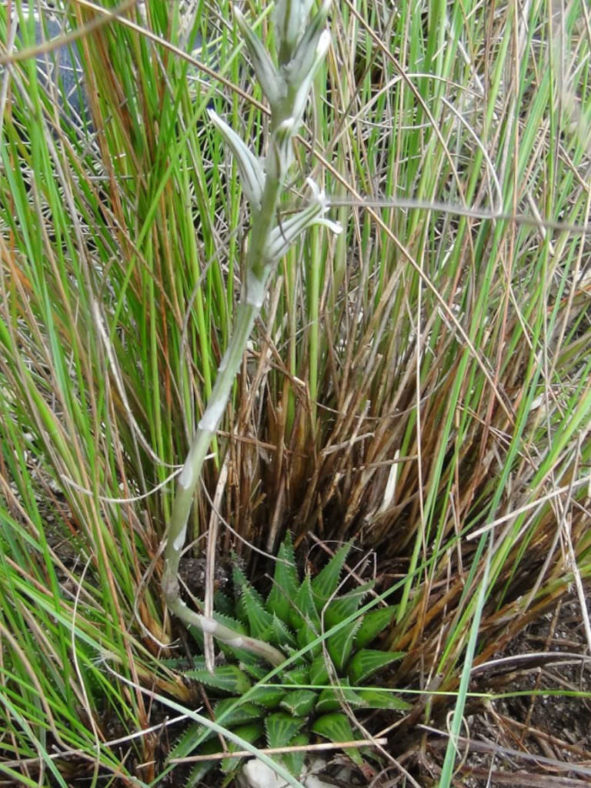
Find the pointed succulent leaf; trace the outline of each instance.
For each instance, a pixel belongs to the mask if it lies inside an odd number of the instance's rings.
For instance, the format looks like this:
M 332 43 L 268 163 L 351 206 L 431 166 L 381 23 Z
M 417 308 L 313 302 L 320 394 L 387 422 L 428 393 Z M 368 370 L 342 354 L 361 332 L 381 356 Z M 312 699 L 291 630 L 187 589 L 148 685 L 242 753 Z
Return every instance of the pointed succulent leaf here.
M 281 545 L 278 552 L 273 579 L 273 584 L 267 599 L 266 607 L 269 611 L 274 613 L 282 619 L 284 623 L 289 624 L 289 615 L 299 584 L 299 575 L 297 569 L 294 549 L 291 534 L 288 533 Z
M 236 771 L 229 771 L 221 782 L 220 784 L 220 788 L 229 788 L 235 781 Z M 192 784 L 188 784 L 187 788 L 194 788 Z M 244 760 L 240 759 L 241 764 L 244 764 Z
M 234 5 L 234 12 L 237 23 L 245 39 L 252 60 L 252 64 L 262 89 L 272 107 L 280 101 L 285 92 L 285 85 L 283 79 L 278 73 L 268 53 L 259 39 L 248 24 L 238 7 Z
M 356 737 L 352 729 L 348 718 L 344 712 L 333 712 L 320 716 L 314 723 L 312 727 L 312 732 L 336 744 L 353 741 Z M 348 748 L 347 753 L 355 763 L 361 766 L 363 763 L 363 759 L 358 751 L 354 748 Z
M 307 575 L 300 586 L 295 596 L 294 603 L 290 610 L 290 624 L 298 636 L 299 630 L 304 627 L 314 630 L 317 636 L 320 625 L 320 619 L 317 608 L 313 591 L 311 577 Z
M 254 687 L 249 697 L 249 701 L 266 709 L 276 709 L 288 691 L 281 687 L 266 686 Z
M 247 660 L 249 661 L 239 661 L 239 667 L 253 679 L 258 682 L 265 678 L 269 671 L 267 666 L 262 664 L 258 661 Z
M 312 690 L 306 689 L 287 691 L 280 703 L 280 707 L 293 716 L 298 717 L 306 717 L 314 707 L 317 697 L 317 693 Z
M 324 655 L 320 654 L 312 660 L 309 670 L 309 676 L 311 685 L 319 686 L 328 684 L 329 680 L 329 672 L 326 663 L 326 659 Z
M 215 668 L 214 672 L 210 673 L 207 669 L 200 669 L 190 670 L 185 673 L 186 677 L 196 680 L 208 687 L 220 690 L 229 694 L 241 695 L 248 691 L 252 685 L 250 680 L 246 674 L 237 665 L 222 665 Z
M 232 731 L 245 741 L 251 744 L 255 743 L 264 735 L 264 727 L 262 721 L 256 721 L 237 727 Z M 243 758 L 229 757 L 221 760 L 221 768 L 224 773 L 234 772 L 240 766 L 244 759 Z M 226 749 L 230 752 L 236 752 L 243 747 L 234 741 L 228 741 Z
M 322 646 L 317 633 L 307 622 L 297 631 L 297 641 L 298 649 L 304 649 L 313 644 L 315 644 L 307 651 L 307 655 L 314 657 L 321 653 Z
M 235 157 L 239 172 L 244 193 L 254 210 L 260 209 L 265 181 L 265 176 L 262 164 L 259 160 L 250 150 L 235 131 L 211 109 L 207 111 L 211 120 L 223 137 Z
M 392 621 L 397 611 L 397 606 L 388 606 L 374 609 L 365 614 L 360 627 L 357 633 L 356 642 L 356 648 L 362 648 L 372 643 L 375 639 Z
M 179 657 L 173 658 L 163 658 L 160 660 L 160 664 L 163 668 L 168 669 L 174 671 L 180 671 L 186 669 L 188 664 L 187 659 Z
M 291 774 L 298 778 L 302 773 L 307 753 L 304 748 L 303 750 L 283 754 L 282 759 Z M 289 746 L 305 748 L 309 743 L 309 735 L 304 732 L 297 734 L 289 743 Z
M 199 785 L 206 774 L 218 766 L 220 762 L 216 759 L 201 761 L 191 770 L 187 785 Z M 206 742 L 199 747 L 199 755 L 216 754 L 220 749 L 220 743 L 218 737 L 215 737 Z M 184 755 L 176 755 L 173 750 L 168 756 L 178 758 L 187 757 Z
M 263 598 L 254 588 L 247 579 L 241 569 L 234 567 L 233 574 L 234 585 L 239 598 L 238 605 L 238 610 L 241 616 L 244 616 L 248 622 L 250 635 L 256 638 L 263 639 L 267 637 L 273 626 L 273 616 L 266 610 Z
M 214 596 L 214 609 L 217 613 L 232 617 L 234 612 L 234 603 L 230 596 L 222 591 L 218 590 Z
M 326 627 L 329 628 L 334 626 L 355 613 L 358 609 L 369 591 L 375 585 L 372 581 L 355 588 L 349 592 L 330 601 L 325 610 L 324 617 Z
M 400 698 L 392 690 L 378 689 L 366 689 L 362 690 L 357 690 L 357 694 L 361 701 L 363 708 L 374 709 L 384 709 L 402 711 L 409 711 L 413 706 Z
M 215 704 L 214 713 L 215 720 L 220 722 L 220 724 L 227 728 L 255 720 L 259 719 L 261 715 L 261 708 L 252 703 L 248 702 L 241 703 L 239 698 L 233 697 L 222 699 Z
M 348 686 L 342 686 L 338 687 L 328 687 L 322 690 L 319 696 L 315 709 L 316 713 L 323 714 L 341 709 L 346 705 L 353 709 L 365 707 L 363 701 L 355 689 Z
M 350 657 L 352 652 L 356 634 L 361 622 L 359 619 L 342 627 L 333 634 L 329 635 L 326 639 L 326 646 L 330 656 L 338 672 L 342 672 Z
M 281 676 L 282 683 L 287 685 L 300 686 L 309 684 L 309 665 L 301 665 L 284 672 Z
M 312 587 L 317 610 L 320 612 L 330 597 L 334 595 L 338 587 L 342 570 L 352 545 L 348 543 L 342 546 L 334 555 L 329 562 L 316 576 L 312 582 Z
M 274 632 L 272 624 L 271 625 L 255 630 L 257 631 L 256 638 L 266 643 L 272 644 L 273 640 Z
M 290 648 L 294 648 L 296 645 L 296 639 L 292 631 L 283 621 L 274 614 L 273 615 L 273 621 L 269 638 L 269 641 L 283 650 Z
M 214 736 L 213 731 L 209 730 L 205 727 L 199 724 L 195 724 L 189 726 L 177 739 L 169 753 L 171 758 L 184 758 L 192 754 L 198 746 L 201 753 L 204 749 L 206 741 Z M 213 753 L 216 750 L 208 750 Z
M 248 623 L 248 617 L 246 613 L 246 608 L 244 603 L 243 594 L 244 588 L 248 588 L 250 584 L 248 580 L 240 568 L 235 564 L 232 570 L 232 577 L 235 602 L 235 614 L 246 626 Z
M 312 588 L 311 578 L 307 574 L 296 595 L 295 604 L 295 609 L 291 611 L 292 619 L 292 627 L 296 634 L 297 645 L 301 650 L 315 643 L 308 653 L 312 658 L 321 652 L 322 646 L 319 640 L 320 626 L 320 618 L 317 611 Z
M 361 684 L 370 676 L 378 670 L 395 661 L 400 659 L 404 656 L 404 652 L 392 652 L 368 649 L 361 649 L 351 659 L 347 667 L 347 673 L 353 684 L 357 685 Z
M 306 722 L 306 718 L 296 718 L 289 714 L 281 712 L 277 712 L 269 715 L 265 719 L 265 724 L 267 743 L 270 748 L 287 746 L 289 741 L 297 734 Z

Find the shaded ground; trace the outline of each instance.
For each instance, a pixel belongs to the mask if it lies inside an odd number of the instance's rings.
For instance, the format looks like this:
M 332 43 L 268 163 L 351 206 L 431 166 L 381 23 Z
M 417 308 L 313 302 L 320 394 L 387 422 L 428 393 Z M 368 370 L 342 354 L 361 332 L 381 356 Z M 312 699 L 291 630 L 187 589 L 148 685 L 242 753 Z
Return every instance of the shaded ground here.
M 530 626 L 483 670 L 476 672 L 471 690 L 498 694 L 522 692 L 521 696 L 494 700 L 477 709 L 467 709 L 465 733 L 460 743 L 462 760 L 454 779 L 454 786 L 465 788 L 540 786 L 546 788 L 580 788 L 591 785 L 591 663 L 579 601 L 573 597 Z M 411 770 L 421 787 L 436 786 L 447 743 L 447 736 L 426 731 L 422 750 Z M 563 694 L 538 696 L 532 694 L 544 690 L 552 690 Z M 388 785 L 405 785 L 395 780 Z

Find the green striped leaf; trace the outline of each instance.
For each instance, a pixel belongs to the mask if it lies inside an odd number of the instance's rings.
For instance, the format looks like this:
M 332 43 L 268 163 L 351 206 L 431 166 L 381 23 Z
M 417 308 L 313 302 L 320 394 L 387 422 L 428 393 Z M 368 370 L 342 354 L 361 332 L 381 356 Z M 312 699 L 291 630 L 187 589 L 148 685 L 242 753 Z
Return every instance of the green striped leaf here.
M 320 626 L 320 617 L 316 605 L 313 591 L 311 577 L 307 575 L 298 590 L 295 596 L 295 606 L 290 609 L 290 622 L 294 630 L 298 633 L 304 622 L 309 622 L 311 628 L 318 634 Z
M 363 708 L 374 709 L 386 709 L 400 711 L 407 711 L 412 708 L 411 704 L 404 701 L 397 696 L 394 691 L 382 689 L 366 689 L 357 691 L 358 696 L 362 702 Z
M 239 667 L 249 676 L 257 682 L 258 682 L 265 678 L 269 671 L 266 665 L 256 661 L 248 660 L 239 662 Z
M 277 708 L 288 690 L 282 688 L 269 686 L 263 686 L 259 687 L 255 687 L 249 697 L 249 701 L 267 709 L 272 709 Z
M 208 744 L 207 740 L 212 738 L 214 735 L 213 731 L 209 730 L 204 726 L 197 724 L 192 724 L 178 737 L 169 753 L 169 758 L 184 758 L 190 755 L 198 746 L 200 752 L 215 752 L 214 749 L 207 749 Z
M 280 757 L 284 763 L 287 769 L 298 779 L 302 773 L 307 753 L 304 749 L 303 751 L 288 753 L 286 753 Z M 305 733 L 299 733 L 289 742 L 289 746 L 296 746 L 305 747 L 310 741 L 309 736 Z
M 392 621 L 397 611 L 397 606 L 388 606 L 374 609 L 364 615 L 361 625 L 357 633 L 356 644 L 357 648 L 362 648 L 372 643 L 375 639 Z
M 291 611 L 291 624 L 296 634 L 297 646 L 302 649 L 314 642 L 318 639 L 320 631 L 320 619 L 314 601 L 310 577 L 308 575 L 302 583 L 297 593 L 295 601 L 295 609 Z M 321 645 L 319 642 L 311 652 L 312 656 L 317 655 L 321 650 Z
M 297 687 L 303 685 L 309 684 L 309 667 L 306 665 L 299 665 L 283 673 L 281 677 L 282 683 L 293 685 Z
M 289 531 L 279 549 L 273 579 L 272 587 L 267 599 L 267 608 L 270 612 L 274 613 L 286 624 L 290 624 L 290 612 L 293 606 L 299 584 L 299 577 L 297 569 L 292 537 Z
M 219 761 L 216 759 L 199 762 L 191 771 L 187 785 L 199 785 L 201 780 L 205 777 L 206 774 L 219 765 Z M 220 743 L 217 736 L 202 744 L 199 748 L 199 755 L 216 754 L 220 749 Z M 185 755 L 176 754 L 174 751 L 170 753 L 170 757 L 185 757 Z
M 366 679 L 378 670 L 395 661 L 400 659 L 404 656 L 403 652 L 394 652 L 366 649 L 362 649 L 355 654 L 350 661 L 347 667 L 347 673 L 353 685 L 362 684 Z
M 250 702 L 241 703 L 239 698 L 226 698 L 217 702 L 214 708 L 214 716 L 216 720 L 220 720 L 220 724 L 227 728 L 231 727 L 258 719 L 261 715 L 261 708 Z
M 326 639 L 326 645 L 330 656 L 338 672 L 342 671 L 350 657 L 352 652 L 356 634 L 362 621 L 358 620 L 343 627 Z
M 234 600 L 227 594 L 219 590 L 215 592 L 214 599 L 214 608 L 217 613 L 229 616 L 233 616 L 235 609 Z
M 322 714 L 339 710 L 345 705 L 355 709 L 366 706 L 357 691 L 352 688 L 344 685 L 340 687 L 328 687 L 322 690 L 319 696 L 315 709 L 317 713 Z
M 356 737 L 352 729 L 348 717 L 342 712 L 333 712 L 319 717 L 314 723 L 311 730 L 318 735 L 336 744 L 353 741 Z M 352 748 L 348 748 L 347 753 L 355 763 L 361 766 L 364 762 L 358 750 Z
M 254 588 L 247 579 L 241 569 L 234 567 L 233 578 L 235 589 L 238 599 L 237 611 L 242 619 L 248 623 L 250 635 L 256 638 L 265 640 L 273 628 L 273 615 L 266 610 L 263 598 Z
M 292 631 L 280 617 L 275 613 L 273 613 L 273 622 L 271 628 L 269 641 L 283 650 L 296 647 L 296 639 Z
M 265 724 L 267 743 L 270 748 L 287 746 L 288 744 L 300 730 L 305 723 L 307 719 L 293 717 L 292 715 L 281 712 L 277 712 L 266 717 Z
M 294 716 L 305 716 L 313 709 L 317 698 L 317 693 L 312 690 L 302 689 L 301 690 L 287 691 L 280 703 L 280 707 Z
M 321 685 L 326 685 L 329 681 L 329 674 L 325 656 L 322 654 L 316 657 L 315 657 L 310 666 L 309 673 L 310 683 L 316 686 Z
M 320 612 L 328 600 L 337 590 L 339 583 L 342 569 L 351 548 L 351 544 L 347 543 L 338 550 L 329 562 L 318 574 L 312 581 L 312 587 L 316 601 L 317 611 Z
M 356 612 L 359 608 L 364 598 L 375 584 L 371 582 L 356 588 L 350 592 L 336 598 L 327 605 L 324 618 L 328 629 L 329 628 L 336 625 Z
M 261 721 L 257 721 L 241 726 L 236 727 L 233 732 L 241 738 L 249 743 L 254 744 L 264 735 L 264 727 Z M 221 764 L 221 768 L 224 773 L 234 772 L 244 760 L 244 758 L 223 758 Z M 234 753 L 244 748 L 237 743 L 232 741 L 227 741 L 227 750 Z M 218 742 L 218 749 L 220 749 L 219 740 Z
M 206 669 L 187 670 L 185 674 L 188 678 L 194 679 L 209 687 L 214 688 L 226 693 L 239 695 L 243 694 L 249 690 L 251 686 L 251 682 L 247 675 L 237 665 L 224 665 L 215 668 L 213 674 Z

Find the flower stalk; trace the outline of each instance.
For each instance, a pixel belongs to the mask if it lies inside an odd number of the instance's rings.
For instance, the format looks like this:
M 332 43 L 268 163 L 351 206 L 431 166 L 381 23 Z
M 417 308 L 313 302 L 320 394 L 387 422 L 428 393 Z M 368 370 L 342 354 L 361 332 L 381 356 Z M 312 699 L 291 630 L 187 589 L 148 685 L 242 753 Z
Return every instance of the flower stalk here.
M 210 116 L 236 159 L 244 193 L 251 206 L 252 225 L 247 254 L 247 272 L 231 338 L 218 369 L 217 378 L 179 477 L 165 544 L 162 589 L 168 609 L 188 626 L 194 626 L 227 644 L 246 649 L 276 666 L 284 660 L 284 655 L 275 647 L 263 641 L 242 635 L 212 619 L 191 610 L 181 598 L 178 573 L 180 558 L 186 542 L 187 526 L 206 455 L 226 408 L 254 323 L 263 305 L 269 277 L 281 258 L 300 235 L 313 224 L 323 224 L 335 232 L 341 231 L 339 226 L 323 218 L 327 205 L 324 195 L 312 181 L 308 181 L 312 194 L 311 202 L 287 221 L 278 223 L 277 213 L 286 179 L 292 160 L 292 141 L 300 126 L 313 78 L 327 51 L 330 38 L 325 26 L 330 0 L 325 0 L 318 11 L 309 18 L 311 0 L 278 0 L 275 13 L 279 53 L 277 66 L 239 10 L 234 9 L 237 22 L 245 38 L 255 72 L 271 108 L 271 120 L 266 158 L 262 163 L 235 131 L 212 111 Z

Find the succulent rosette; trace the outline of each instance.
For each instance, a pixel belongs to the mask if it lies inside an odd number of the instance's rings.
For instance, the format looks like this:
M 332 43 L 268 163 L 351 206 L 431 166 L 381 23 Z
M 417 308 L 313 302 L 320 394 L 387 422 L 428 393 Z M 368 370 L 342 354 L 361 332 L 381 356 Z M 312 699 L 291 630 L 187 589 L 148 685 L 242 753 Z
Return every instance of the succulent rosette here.
M 245 741 L 262 748 L 304 747 L 316 739 L 336 743 L 353 741 L 360 736 L 353 721 L 357 713 L 370 709 L 405 710 L 409 707 L 392 690 L 371 686 L 376 673 L 401 657 L 401 653 L 372 648 L 373 643 L 392 620 L 396 607 L 386 605 L 377 597 L 366 604 L 374 583 L 369 582 L 341 593 L 343 568 L 351 546 L 343 545 L 315 578 L 307 572 L 302 580 L 297 569 L 292 539 L 288 536 L 279 549 L 270 590 L 266 597 L 256 590 L 239 567 L 233 569 L 233 596 L 218 592 L 215 617 L 218 622 L 241 634 L 271 643 L 285 655 L 285 662 L 269 673 L 269 665 L 249 651 L 221 643 L 223 661 L 211 672 L 207 670 L 204 658 L 198 658 L 185 677 L 203 684 L 213 711 L 213 720 Z M 194 725 L 183 734 L 171 754 L 171 758 L 218 753 L 223 749 L 218 736 L 207 726 Z M 199 762 L 192 774 L 191 784 L 195 784 L 209 771 L 219 766 L 229 782 L 241 764 L 241 759 L 230 754 L 242 748 L 232 740 L 227 745 L 228 757 Z M 296 777 L 302 772 L 306 753 L 302 750 L 278 755 L 278 761 Z M 358 764 L 363 763 L 363 752 L 349 747 L 348 754 Z

